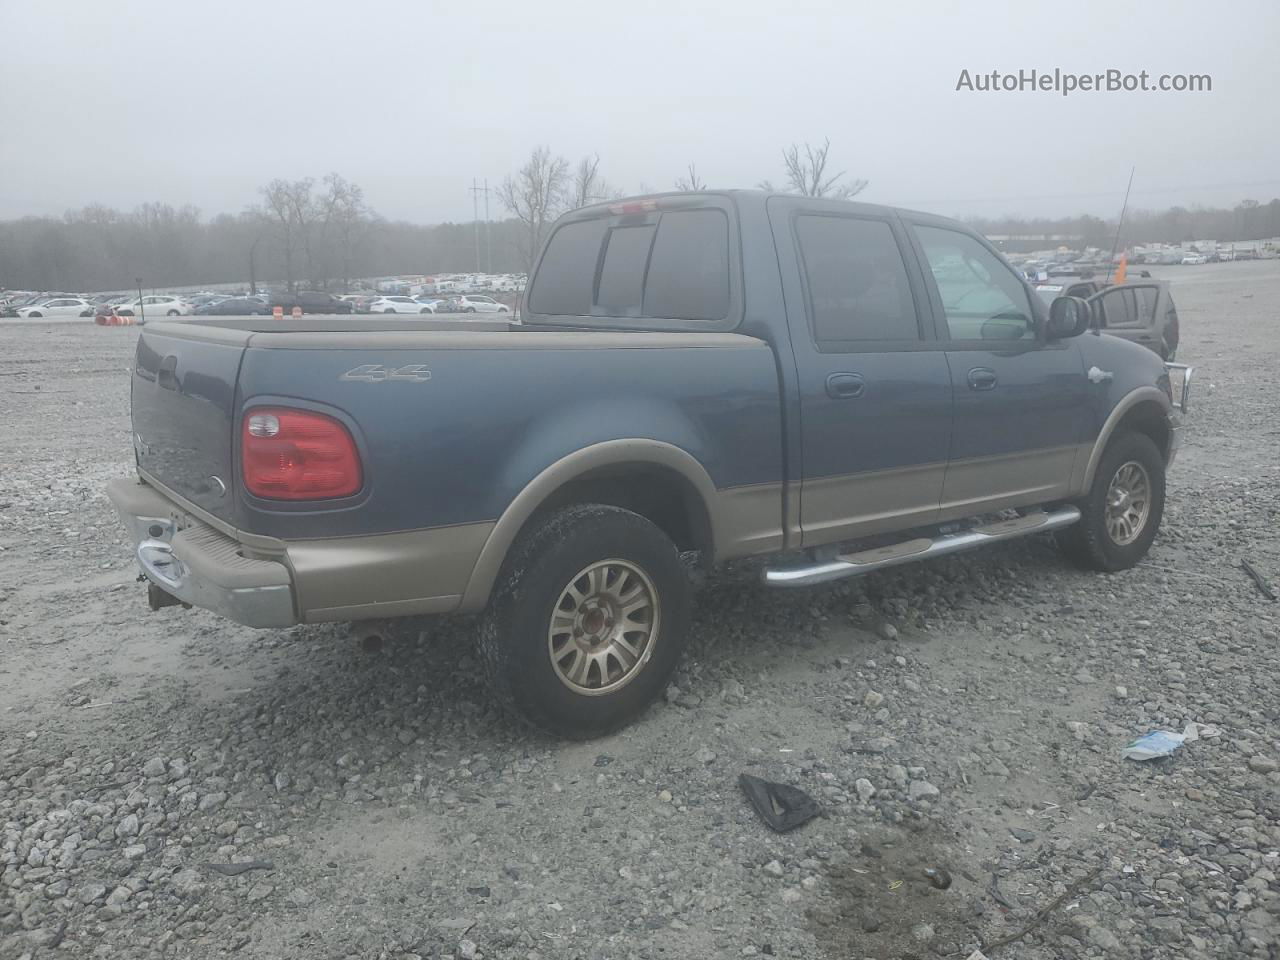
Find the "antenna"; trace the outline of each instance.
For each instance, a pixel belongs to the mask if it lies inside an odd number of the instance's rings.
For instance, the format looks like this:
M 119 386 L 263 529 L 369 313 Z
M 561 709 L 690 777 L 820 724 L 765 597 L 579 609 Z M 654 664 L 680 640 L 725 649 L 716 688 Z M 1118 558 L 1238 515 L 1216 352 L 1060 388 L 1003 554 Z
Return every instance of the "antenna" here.
M 1105 284 L 1110 282 L 1116 251 L 1118 247 L 1121 232 L 1127 210 L 1127 206 L 1133 181 L 1136 165 L 1131 170 L 1117 227 L 1116 233 L 1108 262 Z

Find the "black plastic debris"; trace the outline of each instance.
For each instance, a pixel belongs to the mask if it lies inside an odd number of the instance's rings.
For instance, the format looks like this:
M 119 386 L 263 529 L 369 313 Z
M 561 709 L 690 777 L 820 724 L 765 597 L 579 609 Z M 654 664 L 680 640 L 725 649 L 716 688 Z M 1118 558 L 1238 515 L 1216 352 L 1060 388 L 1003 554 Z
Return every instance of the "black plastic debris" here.
M 765 780 L 742 772 L 738 783 L 756 811 L 769 827 L 776 832 L 785 833 L 802 825 L 821 813 L 821 808 L 811 796 L 796 787 Z

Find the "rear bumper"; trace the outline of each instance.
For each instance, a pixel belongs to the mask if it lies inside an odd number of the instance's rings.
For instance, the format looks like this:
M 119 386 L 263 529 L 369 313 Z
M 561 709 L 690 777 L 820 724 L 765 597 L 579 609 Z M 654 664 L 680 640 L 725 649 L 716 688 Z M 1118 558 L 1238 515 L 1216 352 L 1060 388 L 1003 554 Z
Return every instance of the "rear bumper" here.
M 175 506 L 152 488 L 131 480 L 114 480 L 106 490 L 133 541 L 135 557 L 145 577 L 166 592 L 184 602 L 211 611 L 243 625 L 264 628 L 289 626 L 298 623 L 291 572 L 284 562 L 247 557 L 241 544 L 211 527 L 183 515 Z
M 149 484 L 123 478 L 110 482 L 107 492 L 130 535 L 144 577 L 178 599 L 250 627 L 282 627 L 304 622 L 345 621 L 453 612 L 461 606 L 472 572 L 495 524 L 486 522 L 358 537 L 285 541 L 259 537 L 254 545 L 248 534 L 216 529 L 186 506 Z

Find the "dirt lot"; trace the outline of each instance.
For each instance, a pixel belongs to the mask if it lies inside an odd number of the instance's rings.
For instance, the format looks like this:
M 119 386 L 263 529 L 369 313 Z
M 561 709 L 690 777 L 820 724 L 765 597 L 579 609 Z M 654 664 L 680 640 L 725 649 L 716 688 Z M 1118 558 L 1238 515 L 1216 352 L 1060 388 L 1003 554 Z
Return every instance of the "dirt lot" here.
M 407 623 L 381 653 L 371 654 L 334 626 L 259 633 L 177 608 L 150 614 L 102 486 L 130 469 L 127 374 L 136 331 L 79 325 L 0 325 L 0 908 L 0 957 L 504 958 L 965 957 L 978 946 L 1001 959 L 1280 957 L 1280 604 L 1268 603 L 1238 565 L 1246 557 L 1280 590 L 1280 262 L 1168 268 L 1184 325 L 1180 359 L 1199 364 L 1198 384 L 1160 538 L 1142 567 L 1111 578 L 1072 570 L 1044 538 L 812 591 L 765 592 L 742 569 L 720 573 L 698 592 L 695 642 L 666 699 L 620 736 L 571 746 L 519 730 L 489 707 L 471 646 L 474 623 L 462 619 Z M 821 799 L 826 816 L 782 837 L 763 828 L 735 786 L 742 770 L 796 784 Z M 1138 765 L 1118 753 L 1135 735 L 1194 722 L 1215 728 L 1168 760 Z M 924 868 L 945 869 L 951 885 L 937 890 Z

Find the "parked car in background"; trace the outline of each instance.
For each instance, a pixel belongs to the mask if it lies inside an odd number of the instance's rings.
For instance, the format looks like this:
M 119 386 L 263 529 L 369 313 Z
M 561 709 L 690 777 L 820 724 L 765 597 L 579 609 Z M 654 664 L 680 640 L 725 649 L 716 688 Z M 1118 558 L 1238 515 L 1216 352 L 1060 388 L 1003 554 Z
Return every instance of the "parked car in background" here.
M 510 313 L 509 307 L 488 296 L 478 295 L 465 295 L 457 298 L 456 312 L 467 313 Z
M 1143 345 L 1167 361 L 1174 361 L 1179 341 L 1178 316 L 1168 284 L 1151 278 L 1147 271 L 1140 271 L 1140 278 L 1132 282 L 1116 285 L 1094 280 L 1065 283 L 1037 283 L 1032 287 L 1046 305 L 1061 296 L 1079 297 L 1090 304 L 1094 328 Z
M 170 317 L 194 314 L 194 308 L 190 303 L 176 296 L 168 295 L 149 295 L 116 305 L 117 314 L 123 316 L 142 316 L 153 318 L 164 316 Z
M 280 306 L 285 314 L 290 314 L 296 305 L 305 314 L 348 314 L 353 312 L 352 304 L 330 293 L 319 291 L 299 291 L 293 294 L 282 293 L 269 297 L 268 304 L 271 308 Z
M 17 317 L 28 319 L 37 319 L 47 317 L 86 316 L 93 316 L 95 304 L 86 299 L 78 297 L 59 297 L 36 302 L 31 305 L 21 307 L 16 310 Z
M 432 314 L 436 312 L 436 308 L 432 305 L 421 303 L 411 297 L 396 295 L 387 295 L 374 300 L 369 303 L 369 312 L 387 314 Z
M 205 315 L 234 316 L 271 315 L 274 310 L 259 298 L 228 298 L 209 303 L 196 310 L 197 314 Z
M 1200 254 L 1190 254 L 1182 257 L 1181 262 L 1180 260 L 1181 265 L 1204 265 L 1207 261 L 1207 257 Z

